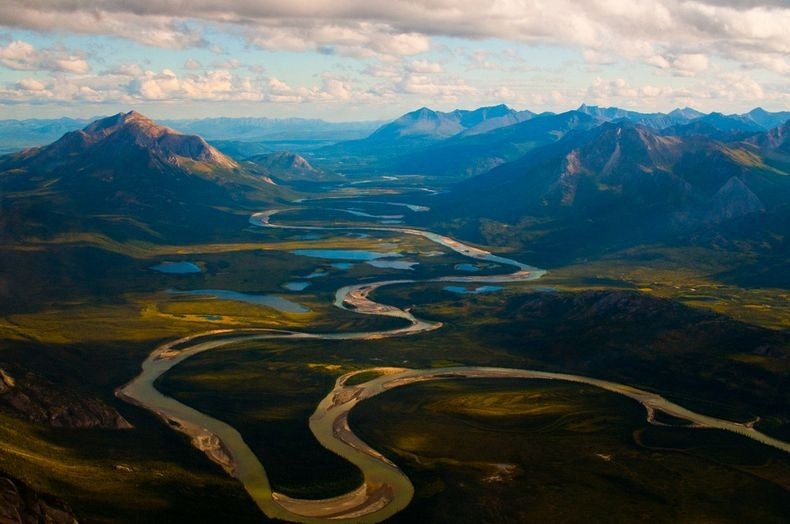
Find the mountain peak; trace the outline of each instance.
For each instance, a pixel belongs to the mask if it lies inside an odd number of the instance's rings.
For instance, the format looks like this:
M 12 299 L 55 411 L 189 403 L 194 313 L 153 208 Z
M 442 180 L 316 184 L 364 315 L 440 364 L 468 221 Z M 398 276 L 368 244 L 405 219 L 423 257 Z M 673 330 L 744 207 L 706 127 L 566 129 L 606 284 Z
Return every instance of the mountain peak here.
M 94 121 L 82 130 L 89 135 L 99 135 L 106 136 L 118 130 L 120 127 L 132 124 L 151 130 L 164 126 L 158 126 L 155 122 L 139 112 L 133 110 L 126 113 L 120 113 Z
M 199 162 L 205 164 L 206 168 L 234 169 L 239 167 L 236 162 L 218 151 L 199 136 L 182 134 L 159 124 L 139 112 L 129 111 L 97 120 L 80 130 L 67 133 L 51 145 L 27 151 L 24 156 L 28 161 L 40 165 L 60 165 L 79 158 L 88 163 L 105 162 L 109 164 L 128 162 L 133 158 L 147 163 L 151 161 L 164 165 L 183 169 L 185 162 Z

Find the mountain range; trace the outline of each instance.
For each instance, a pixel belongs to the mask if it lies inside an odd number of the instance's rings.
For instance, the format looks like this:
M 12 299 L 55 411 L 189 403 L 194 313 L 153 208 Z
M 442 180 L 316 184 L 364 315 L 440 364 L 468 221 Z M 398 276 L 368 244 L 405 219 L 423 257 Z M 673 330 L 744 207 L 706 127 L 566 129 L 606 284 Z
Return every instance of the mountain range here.
M 419 219 L 436 223 L 466 224 L 464 234 L 491 243 L 507 229 L 506 242 L 551 240 L 553 247 L 569 236 L 581 235 L 575 244 L 633 243 L 679 234 L 719 231 L 724 225 L 758 217 L 766 238 L 780 238 L 790 199 L 790 153 L 788 143 L 788 112 L 771 113 L 757 109 L 743 115 L 702 114 L 690 109 L 652 114 L 589 106 L 559 114 L 518 112 L 502 105 L 467 111 L 439 112 L 421 108 L 380 127 L 365 139 L 346 142 L 321 152 L 330 159 L 358 153 L 390 166 L 391 171 L 433 176 L 446 191 L 424 203 L 434 210 Z M 308 184 L 342 180 L 340 176 L 294 152 L 269 152 L 238 159 L 227 156 L 198 136 L 181 134 L 133 111 L 94 121 L 80 130 L 69 132 L 51 144 L 0 157 L 2 232 L 17 238 L 51 236 L 63 231 L 99 231 L 113 235 L 147 239 L 212 229 L 195 225 L 240 223 L 245 211 L 288 198 L 291 184 L 312 192 L 321 186 Z
M 739 135 L 726 142 L 717 139 L 721 132 L 677 134 L 670 128 L 660 131 L 625 119 L 578 127 L 552 142 L 531 149 L 519 157 L 447 187 L 447 191 L 431 199 L 433 221 L 446 223 L 453 219 L 466 238 L 476 238 L 485 243 L 530 246 L 546 264 L 642 244 L 695 245 L 769 254 L 786 270 L 789 250 L 786 239 L 790 213 L 790 158 L 788 147 L 789 121 L 771 130 Z
M 577 109 L 558 114 L 549 112 L 537 114 L 529 111 L 517 111 L 503 105 L 445 112 L 422 108 L 404 115 L 380 127 L 364 139 L 343 142 L 323 149 L 324 156 L 337 157 L 363 159 L 364 164 L 375 171 L 447 177 L 458 179 L 477 175 L 518 158 L 533 149 L 560 139 L 572 131 L 589 129 L 607 122 L 625 121 L 644 126 L 662 134 L 690 136 L 700 135 L 724 141 L 742 139 L 778 126 L 790 118 L 790 112 L 769 112 L 759 108 L 743 114 L 702 113 L 690 108 L 676 109 L 668 113 L 643 113 L 612 107 L 606 108 L 584 105 Z

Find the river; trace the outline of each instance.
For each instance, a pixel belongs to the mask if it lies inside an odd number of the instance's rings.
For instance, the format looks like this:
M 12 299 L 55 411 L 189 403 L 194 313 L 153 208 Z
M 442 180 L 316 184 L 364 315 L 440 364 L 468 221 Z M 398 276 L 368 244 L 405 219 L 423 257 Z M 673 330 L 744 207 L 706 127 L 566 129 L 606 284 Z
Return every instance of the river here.
M 247 341 L 274 339 L 347 340 L 371 340 L 389 337 L 413 335 L 439 329 L 443 324 L 419 319 L 409 311 L 372 301 L 368 295 L 376 289 L 390 285 L 415 283 L 417 280 L 388 280 L 342 287 L 336 292 L 334 305 L 357 313 L 400 318 L 408 322 L 406 326 L 385 331 L 338 333 L 310 333 L 270 329 L 216 330 L 189 336 L 159 346 L 144 360 L 140 375 L 116 391 L 120 398 L 154 412 L 180 431 L 190 436 L 193 444 L 241 482 L 259 508 L 269 517 L 295 522 L 324 522 L 341 519 L 367 523 L 380 522 L 406 507 L 411 500 L 414 490 L 409 478 L 394 464 L 358 438 L 348 426 L 348 413 L 361 401 L 396 387 L 422 381 L 452 378 L 508 378 L 557 380 L 587 384 L 629 397 L 641 403 L 647 410 L 648 421 L 655 423 L 653 416 L 656 410 L 689 421 L 693 427 L 719 429 L 736 433 L 790 453 L 790 444 L 768 436 L 747 425 L 698 414 L 671 402 L 656 394 L 625 385 L 583 376 L 534 370 L 478 367 L 458 367 L 439 369 L 372 368 L 382 375 L 359 385 L 348 386 L 347 379 L 363 370 L 338 377 L 334 388 L 319 404 L 309 422 L 311 430 L 322 445 L 358 466 L 364 475 L 363 484 L 357 489 L 341 496 L 319 500 L 296 499 L 272 491 L 265 468 L 233 427 L 162 394 L 154 386 L 155 381 L 170 369 L 189 358 L 206 351 Z M 364 226 L 344 227 L 303 226 L 272 224 L 272 217 L 283 210 L 271 210 L 254 214 L 249 220 L 254 226 L 304 230 L 343 231 L 356 230 L 393 232 L 420 236 L 470 258 L 514 267 L 511 274 L 483 276 L 445 276 L 419 282 L 502 283 L 536 280 L 545 274 L 543 270 L 470 246 L 446 236 L 413 228 Z

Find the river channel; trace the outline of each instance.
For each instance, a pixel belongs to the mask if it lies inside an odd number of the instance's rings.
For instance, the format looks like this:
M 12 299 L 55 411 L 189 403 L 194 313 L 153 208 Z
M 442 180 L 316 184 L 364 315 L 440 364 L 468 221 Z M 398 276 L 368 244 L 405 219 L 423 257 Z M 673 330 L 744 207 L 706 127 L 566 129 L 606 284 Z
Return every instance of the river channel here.
M 335 333 L 311 333 L 268 329 L 216 330 L 188 336 L 157 347 L 142 364 L 142 372 L 134 379 L 116 391 L 120 398 L 154 412 L 180 431 L 190 436 L 193 444 L 241 482 L 256 504 L 268 517 L 295 522 L 322 522 L 341 520 L 369 523 L 381 522 L 406 507 L 412 499 L 414 490 L 411 481 L 397 466 L 357 437 L 348 426 L 348 413 L 361 401 L 397 387 L 417 382 L 455 378 L 509 378 L 555 380 L 587 384 L 631 398 L 646 407 L 648 421 L 654 424 L 653 415 L 657 411 L 689 421 L 691 426 L 729 431 L 790 453 L 790 444 L 763 434 L 747 424 L 741 424 L 696 413 L 671 402 L 656 394 L 622 384 L 576 375 L 533 370 L 477 367 L 458 367 L 438 369 L 372 368 L 381 375 L 362 384 L 350 386 L 346 384 L 350 377 L 365 370 L 349 373 L 338 378 L 334 388 L 318 405 L 309 422 L 311 430 L 322 445 L 358 466 L 364 475 L 363 484 L 355 490 L 341 496 L 318 500 L 295 499 L 272 491 L 265 468 L 233 427 L 160 393 L 154 386 L 155 381 L 173 367 L 199 353 L 243 342 L 272 339 L 345 340 L 368 340 L 418 334 L 442 328 L 441 323 L 421 320 L 409 311 L 370 300 L 369 293 L 383 286 L 418 282 L 402 279 L 345 286 L 336 292 L 334 305 L 358 313 L 401 318 L 408 322 L 406 326 L 386 331 Z M 338 231 L 383 231 L 420 236 L 472 259 L 505 265 L 515 268 L 511 274 L 483 276 L 447 276 L 419 282 L 447 282 L 492 284 L 538 280 L 546 271 L 485 251 L 433 232 L 413 228 L 362 226 L 335 227 L 284 225 L 271 223 L 272 217 L 283 210 L 270 210 L 254 214 L 249 220 L 253 226 L 305 230 Z

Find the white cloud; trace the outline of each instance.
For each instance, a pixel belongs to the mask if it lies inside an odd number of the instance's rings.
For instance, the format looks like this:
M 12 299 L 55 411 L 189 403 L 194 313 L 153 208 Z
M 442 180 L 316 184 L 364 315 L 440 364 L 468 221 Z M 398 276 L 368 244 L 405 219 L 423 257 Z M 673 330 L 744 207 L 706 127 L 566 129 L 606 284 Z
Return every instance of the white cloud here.
M 58 101 L 81 100 L 130 103 L 162 101 L 254 101 L 303 104 L 354 104 L 377 101 L 380 105 L 451 103 L 467 106 L 499 101 L 539 109 L 569 107 L 583 101 L 634 106 L 650 104 L 666 109 L 676 103 L 701 105 L 728 102 L 790 102 L 790 30 L 790 6 L 786 0 L 387 0 L 266 0 L 191 1 L 187 11 L 180 3 L 160 0 L 78 0 L 29 0 L 0 2 L 0 26 L 10 27 L 15 38 L 25 33 L 12 29 L 23 28 L 51 34 L 111 35 L 152 46 L 186 50 L 168 51 L 150 62 L 141 57 L 138 64 L 113 63 L 112 53 L 84 53 L 61 47 L 42 47 L 0 36 L 0 68 L 34 73 L 22 81 L 23 73 L 5 71 L 0 100 Z M 291 64 L 256 49 L 324 53 L 320 60 L 295 58 L 293 66 L 306 68 L 293 75 Z M 112 52 L 119 46 L 116 40 L 91 38 Z M 215 57 L 189 50 L 198 46 L 215 52 Z M 546 56 L 558 56 L 557 64 L 547 64 Z M 242 54 L 231 54 L 246 43 Z
M 694 76 L 708 69 L 709 63 L 708 57 L 706 55 L 698 53 L 692 54 L 682 54 L 676 57 L 672 61 L 672 67 L 679 76 Z
M 35 79 L 29 78 L 20 80 L 17 84 L 18 89 L 25 91 L 36 92 L 45 92 L 45 85 L 39 81 Z
M 643 110 L 651 108 L 662 109 L 689 105 L 704 111 L 721 111 L 725 101 L 738 107 L 750 108 L 764 103 L 787 104 L 790 100 L 787 92 L 780 87 L 767 88 L 748 74 L 725 72 L 701 79 L 697 83 L 681 87 L 669 85 L 654 85 L 650 84 L 634 85 L 621 78 L 611 79 L 595 78 L 589 87 L 581 94 L 580 98 L 590 103 L 606 106 L 635 107 Z
M 363 22 L 347 23 L 313 23 L 305 25 L 290 26 L 286 23 L 258 26 L 247 31 L 247 38 L 250 43 L 262 49 L 295 51 L 318 50 L 326 54 L 335 54 L 360 58 L 382 56 L 410 56 L 430 50 L 430 40 L 424 35 L 416 33 L 398 33 L 385 24 Z
M 409 63 L 405 66 L 410 72 L 417 73 L 429 74 L 434 73 L 440 73 L 444 71 L 442 65 L 436 62 L 432 62 L 427 60 L 415 60 Z
M 250 43 L 270 50 L 317 50 L 349 56 L 412 56 L 429 50 L 432 37 L 447 36 L 471 39 L 493 38 L 532 44 L 555 44 L 582 47 L 589 62 L 601 64 L 618 57 L 659 61 L 653 56 L 670 53 L 675 56 L 701 54 L 738 60 L 741 52 L 760 53 L 757 67 L 772 67 L 790 52 L 790 8 L 786 1 L 664 0 L 532 0 L 524 3 L 511 0 L 390 0 L 381 3 L 368 0 L 274 0 L 259 3 L 248 0 L 226 0 L 220 4 L 207 0 L 196 0 L 185 10 L 181 4 L 159 0 L 107 0 L 90 4 L 64 0 L 27 0 L 24 5 L 0 4 L 0 18 L 6 26 L 41 30 L 60 30 L 91 34 L 110 34 L 161 47 L 186 47 L 206 45 L 200 24 L 211 24 L 222 29 L 232 25 L 245 31 Z M 680 74 L 694 71 L 695 66 L 677 69 Z
M 37 49 L 27 42 L 16 40 L 0 48 L 0 65 L 13 70 L 30 71 L 39 70 L 63 72 L 82 74 L 90 71 L 90 66 L 84 56 L 70 53 L 64 49 L 59 48 Z

